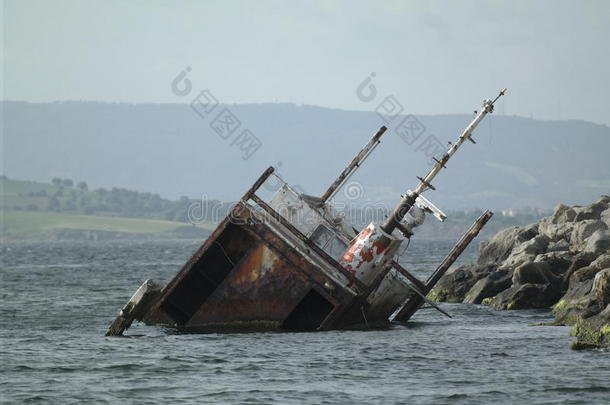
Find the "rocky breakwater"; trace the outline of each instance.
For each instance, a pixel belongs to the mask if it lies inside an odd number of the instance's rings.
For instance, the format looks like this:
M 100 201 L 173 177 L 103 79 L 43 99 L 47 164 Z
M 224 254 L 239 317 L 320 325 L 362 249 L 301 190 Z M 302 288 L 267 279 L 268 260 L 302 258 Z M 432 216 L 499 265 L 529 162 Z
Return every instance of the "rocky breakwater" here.
M 498 310 L 513 310 L 533 308 L 551 308 L 556 318 L 555 325 L 573 325 L 572 333 L 578 338 L 573 344 L 573 348 L 610 347 L 610 196 L 604 196 L 589 206 L 570 206 L 559 205 L 551 216 L 526 226 L 507 228 L 481 244 L 477 263 L 460 266 L 447 273 L 430 293 L 429 298 L 437 301 L 470 303 L 487 305 Z

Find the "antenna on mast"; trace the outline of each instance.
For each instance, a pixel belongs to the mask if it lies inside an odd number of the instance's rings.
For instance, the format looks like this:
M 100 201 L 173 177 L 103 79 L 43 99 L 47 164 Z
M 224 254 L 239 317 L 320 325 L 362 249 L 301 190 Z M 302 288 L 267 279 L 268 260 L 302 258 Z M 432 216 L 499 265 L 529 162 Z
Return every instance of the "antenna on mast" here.
M 407 192 L 402 198 L 391 215 L 380 228 L 386 233 L 391 234 L 411 208 L 420 194 L 429 189 L 435 190 L 432 181 L 441 170 L 446 167 L 446 164 L 453 155 L 466 140 L 470 141 L 474 144 L 476 143 L 471 136 L 473 131 L 486 115 L 493 112 L 495 102 L 506 93 L 507 89 L 503 88 L 493 100 L 485 99 L 482 108 L 475 117 L 464 130 L 455 143 L 452 143 L 447 151 L 440 160 L 435 159 L 436 163 L 424 178 L 417 177 L 420 181 L 418 185 L 414 191 Z

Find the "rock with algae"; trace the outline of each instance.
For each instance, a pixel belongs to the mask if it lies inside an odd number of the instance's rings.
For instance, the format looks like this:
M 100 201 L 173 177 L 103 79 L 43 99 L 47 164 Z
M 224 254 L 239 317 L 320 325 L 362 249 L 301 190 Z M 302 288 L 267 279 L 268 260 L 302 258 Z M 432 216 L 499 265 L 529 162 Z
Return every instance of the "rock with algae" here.
M 573 328 L 571 334 L 576 337 L 576 341 L 572 342 L 571 347 L 576 350 L 596 348 L 603 348 L 610 349 L 610 304 L 603 311 L 595 315 L 585 318 L 579 319 Z
M 509 310 L 533 308 L 552 308 L 557 324 L 574 326 L 573 334 L 578 338 L 573 348 L 606 347 L 610 339 L 610 206 L 610 196 L 602 196 L 590 206 L 558 206 L 552 216 L 526 226 L 507 228 L 481 244 L 477 263 L 460 267 L 444 276 L 428 296 L 437 301 L 461 302 L 487 305 L 498 310 Z

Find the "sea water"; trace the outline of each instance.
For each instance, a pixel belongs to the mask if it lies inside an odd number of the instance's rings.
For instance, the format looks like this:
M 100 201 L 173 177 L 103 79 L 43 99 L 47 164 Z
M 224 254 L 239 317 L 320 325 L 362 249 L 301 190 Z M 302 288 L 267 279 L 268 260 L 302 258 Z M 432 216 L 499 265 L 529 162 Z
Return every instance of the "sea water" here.
M 407 326 L 394 326 L 388 330 L 327 332 L 182 335 L 157 327 L 134 324 L 122 338 L 104 336 L 107 327 L 138 286 L 148 277 L 168 282 L 202 241 L 196 240 L 53 242 L 12 242 L 1 245 L 0 402 L 5 403 L 135 403 L 158 404 L 186 403 L 301 404 L 368 404 L 421 403 L 438 404 L 507 403 L 532 404 L 610 404 L 610 353 L 601 351 L 571 351 L 568 327 L 533 326 L 553 319 L 548 310 L 496 311 L 478 305 L 440 304 L 454 318 L 450 319 L 433 309 L 420 310 Z M 451 247 L 453 240 L 423 240 L 414 242 L 400 260 L 408 269 L 425 279 Z M 475 259 L 474 245 L 460 259 L 461 263 Z

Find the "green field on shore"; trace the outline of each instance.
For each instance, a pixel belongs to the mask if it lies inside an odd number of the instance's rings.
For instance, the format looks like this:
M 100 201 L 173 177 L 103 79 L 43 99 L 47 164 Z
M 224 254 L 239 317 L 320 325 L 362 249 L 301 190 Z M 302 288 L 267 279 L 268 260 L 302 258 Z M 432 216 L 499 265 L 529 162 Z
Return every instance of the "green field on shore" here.
M 85 238 L 135 236 L 150 237 L 160 236 L 197 237 L 214 228 L 214 223 L 207 222 L 194 226 L 186 221 L 187 208 L 191 202 L 188 198 L 180 203 L 162 199 L 158 195 L 114 188 L 110 190 L 99 189 L 90 191 L 84 182 L 76 185 L 70 180 L 53 179 L 53 184 L 9 179 L 4 176 L 0 176 L 0 239 L 50 239 L 63 238 L 74 239 Z
M 1 219 L 2 236 L 10 238 L 43 238 L 61 230 L 101 231 L 133 234 L 148 235 L 171 233 L 179 228 L 193 226 L 182 222 L 153 219 L 99 216 L 76 215 L 48 212 L 6 211 L 2 211 Z M 196 227 L 204 230 L 213 228 L 213 224 L 201 224 Z

